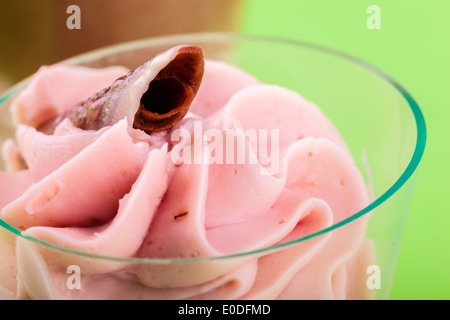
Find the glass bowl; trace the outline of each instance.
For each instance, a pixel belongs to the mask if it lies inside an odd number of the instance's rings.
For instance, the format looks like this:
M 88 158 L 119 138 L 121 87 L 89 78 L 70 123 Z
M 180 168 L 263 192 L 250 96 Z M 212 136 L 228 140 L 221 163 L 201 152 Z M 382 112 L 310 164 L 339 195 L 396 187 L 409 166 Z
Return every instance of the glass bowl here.
M 132 70 L 158 53 L 178 44 L 193 44 L 203 48 L 207 59 L 226 61 L 247 71 L 264 83 L 282 86 L 295 91 L 318 106 L 340 132 L 364 180 L 370 200 L 367 206 L 340 221 L 295 239 L 248 251 L 224 255 L 177 258 L 147 258 L 98 255 L 74 250 L 37 239 L 0 220 L 2 275 L 0 279 L 0 297 L 23 299 L 310 299 L 388 299 L 418 166 L 425 148 L 426 127 L 420 108 L 408 92 L 398 82 L 382 71 L 366 63 L 345 54 L 311 44 L 283 39 L 221 33 L 176 35 L 125 43 L 87 53 L 67 60 L 61 63 L 97 68 L 119 64 Z M 9 111 L 10 104 L 14 97 L 30 81 L 26 79 L 12 88 L 0 98 L 0 143 L 14 136 L 14 129 Z M 230 234 L 230 241 L 244 236 Z

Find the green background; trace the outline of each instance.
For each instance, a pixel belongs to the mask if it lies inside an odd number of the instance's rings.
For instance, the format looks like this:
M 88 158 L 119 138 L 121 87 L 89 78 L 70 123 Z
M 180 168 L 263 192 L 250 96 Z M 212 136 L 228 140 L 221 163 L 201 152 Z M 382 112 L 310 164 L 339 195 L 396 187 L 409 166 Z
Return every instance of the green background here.
M 347 0 L 246 0 L 241 31 L 250 34 L 275 36 L 310 42 L 336 49 L 364 60 L 384 70 L 404 85 L 417 101 L 424 114 L 427 126 L 428 138 L 425 153 L 419 168 L 416 185 L 405 231 L 391 295 L 391 299 L 450 299 L 450 212 L 447 202 L 449 195 L 447 184 L 450 178 L 450 172 L 447 167 L 450 157 L 449 143 L 450 135 L 450 97 L 448 93 L 450 72 L 450 0 L 387 0 L 383 1 Z M 371 5 L 378 5 L 380 9 L 381 29 L 367 29 L 366 22 L 370 15 L 366 10 Z

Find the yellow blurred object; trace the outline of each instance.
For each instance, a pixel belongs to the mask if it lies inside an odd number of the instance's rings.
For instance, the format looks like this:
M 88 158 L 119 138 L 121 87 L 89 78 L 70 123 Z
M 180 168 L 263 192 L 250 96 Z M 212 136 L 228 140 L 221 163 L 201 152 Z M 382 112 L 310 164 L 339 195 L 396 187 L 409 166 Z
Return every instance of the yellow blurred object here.
M 8 77 L 4 76 L 0 76 L 0 94 L 7 90 L 8 88 L 12 86 L 12 82 L 10 81 Z
M 0 38 L 3 46 L 0 52 L 0 74 L 6 75 L 11 81 L 16 82 L 36 71 L 38 67 L 44 64 L 50 64 L 80 53 L 121 42 L 156 36 L 179 33 L 229 31 L 238 31 L 243 0 L 136 0 L 38 0 L 22 0 L 16 1 L 0 0 Z M 69 29 L 66 22 L 74 14 L 68 9 L 72 4 L 80 8 L 80 29 Z

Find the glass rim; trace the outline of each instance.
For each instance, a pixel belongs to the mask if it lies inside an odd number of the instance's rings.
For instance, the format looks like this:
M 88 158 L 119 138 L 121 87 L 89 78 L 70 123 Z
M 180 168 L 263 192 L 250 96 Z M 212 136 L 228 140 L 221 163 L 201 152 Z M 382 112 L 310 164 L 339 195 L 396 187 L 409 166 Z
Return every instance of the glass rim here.
M 327 233 L 337 229 L 363 216 L 376 208 L 386 201 L 400 189 L 412 176 L 416 170 L 424 154 L 427 137 L 427 131 L 424 116 L 417 102 L 404 86 L 386 72 L 367 62 L 343 52 L 323 46 L 308 42 L 286 38 L 239 33 L 217 32 L 206 32 L 202 33 L 192 33 L 168 35 L 148 38 L 120 43 L 90 51 L 64 60 L 58 63 L 67 64 L 75 64 L 97 57 L 105 56 L 114 52 L 120 52 L 152 46 L 205 41 L 249 41 L 268 42 L 312 49 L 324 53 L 328 53 L 358 65 L 379 76 L 399 92 L 406 101 L 415 120 L 417 136 L 413 153 L 406 168 L 393 184 L 383 193 L 362 209 L 343 220 L 328 227 L 300 238 L 286 242 L 254 250 L 222 255 L 188 258 L 148 258 L 122 257 L 88 253 L 56 245 L 31 236 L 0 219 L 0 226 L 16 235 L 48 248 L 71 254 L 92 258 L 130 263 L 149 264 L 187 263 L 227 259 L 258 254 L 287 247 Z M 26 84 L 28 77 L 15 85 L 0 96 L 0 106 Z

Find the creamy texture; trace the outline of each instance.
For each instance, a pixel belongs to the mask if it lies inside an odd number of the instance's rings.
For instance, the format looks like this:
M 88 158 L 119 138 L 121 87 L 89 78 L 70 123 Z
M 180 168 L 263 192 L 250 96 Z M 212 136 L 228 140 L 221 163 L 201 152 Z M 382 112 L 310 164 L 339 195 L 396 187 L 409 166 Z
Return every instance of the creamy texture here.
M 368 199 L 364 182 L 337 130 L 316 106 L 291 90 L 263 83 L 243 71 L 225 63 L 206 60 L 202 84 L 186 117 L 170 131 L 148 135 L 130 126 L 127 118 L 97 131 L 76 129 L 69 120 L 61 122 L 51 136 L 35 130 L 39 123 L 62 112 L 110 84 L 128 71 L 119 67 L 95 70 L 78 67 L 56 66 L 42 67 L 16 99 L 12 110 L 17 126 L 15 141 L 9 140 L 2 150 L 11 172 L 0 172 L 0 216 L 4 221 L 34 237 L 62 247 L 87 253 L 116 257 L 165 259 L 215 257 L 255 250 L 303 237 L 343 220 L 366 206 Z M 234 258 L 210 260 L 189 263 L 147 264 L 102 260 L 40 247 L 20 237 L 15 240 L 3 230 L 0 245 L 0 298 L 66 299 L 356 299 L 368 297 L 365 268 L 373 262 L 371 243 L 364 239 L 367 217 L 363 217 L 337 230 L 282 249 Z M 193 140 L 172 140 L 175 130 L 183 130 L 195 137 L 198 120 L 202 123 L 201 135 L 211 129 L 224 137 L 231 129 L 251 161 L 231 164 L 211 163 L 211 141 L 201 140 L 201 149 Z M 276 172 L 268 172 L 269 165 L 261 157 L 271 149 L 249 139 L 237 129 L 278 130 L 279 153 L 272 159 L 277 165 Z M 192 151 L 191 157 L 204 160 L 199 163 L 173 163 L 173 152 L 188 148 Z M 68 288 L 68 266 L 77 265 L 81 271 L 81 289 Z M 224 143 L 223 154 L 231 151 Z

